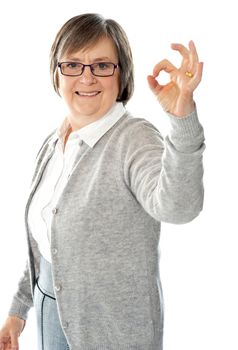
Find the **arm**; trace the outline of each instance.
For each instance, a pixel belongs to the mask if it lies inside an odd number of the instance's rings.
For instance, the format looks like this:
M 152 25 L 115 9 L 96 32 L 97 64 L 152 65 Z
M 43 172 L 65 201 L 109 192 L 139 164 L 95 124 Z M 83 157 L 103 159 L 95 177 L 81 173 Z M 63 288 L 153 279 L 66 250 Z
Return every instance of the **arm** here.
M 8 316 L 3 326 L 0 330 L 0 349 L 13 348 L 17 350 L 19 347 L 18 338 L 23 330 L 24 329 L 28 313 L 28 312 L 33 305 L 33 300 L 30 280 L 29 265 L 28 260 L 23 274 L 19 281 L 17 291 L 13 297 L 12 302 L 10 308 L 8 312 Z M 37 155 L 36 159 L 36 163 L 34 175 L 32 180 L 32 184 L 33 183 L 38 170 L 45 153 L 47 150 L 47 143 L 50 138 L 54 133 L 53 131 L 47 138 L 44 142 L 40 150 Z M 37 273 L 39 265 L 40 254 L 38 250 L 37 242 L 33 238 L 30 234 L 29 236 L 29 244 L 31 248 L 31 253 L 29 250 L 29 255 L 33 254 L 35 263 L 36 273 Z
M 18 289 L 17 293 L 14 295 L 11 307 L 9 311 L 9 314 L 0 331 L 0 349 L 14 349 L 19 350 L 19 343 L 18 339 L 25 326 L 28 311 L 32 305 L 32 300 L 29 275 L 28 263 L 22 277 L 19 282 Z
M 171 130 L 169 135 L 165 138 L 164 145 L 158 132 L 148 123 L 135 132 L 131 138 L 132 142 L 125 162 L 125 174 L 134 194 L 145 210 L 157 220 L 173 223 L 184 223 L 190 221 L 198 215 L 202 208 L 204 194 L 202 179 L 203 175 L 202 154 L 205 147 L 203 129 L 198 120 L 193 96 L 193 92 L 201 81 L 203 65 L 199 60 L 194 43 L 190 40 L 189 49 L 180 44 L 172 44 L 173 49 L 179 51 L 182 56 L 182 64 L 178 69 L 167 60 L 160 61 L 154 68 L 153 75 L 148 76 L 149 86 L 168 115 L 171 123 Z M 170 83 L 161 86 L 156 79 L 162 70 L 170 75 Z
M 25 320 L 27 319 L 27 314 L 29 310 L 33 305 L 31 286 L 30 279 L 29 268 L 29 262 L 27 261 L 25 269 L 23 275 L 19 281 L 17 290 L 13 298 L 11 306 L 9 311 L 9 315 L 14 315 L 19 317 Z M 36 273 L 38 273 L 39 264 L 40 260 L 40 253 L 38 248 L 38 244 L 29 232 L 28 239 L 29 256 L 32 256 L 35 265 Z M 37 174 L 42 161 L 48 148 L 48 143 L 51 137 L 55 134 L 55 129 L 45 140 L 42 145 L 37 155 L 35 164 L 35 168 L 33 177 L 32 182 L 33 183 Z M 27 223 L 26 225 L 26 229 L 28 232 Z
M 148 213 L 157 220 L 177 224 L 182 224 L 191 221 L 199 214 L 202 209 L 203 203 L 203 173 L 202 154 L 205 147 L 203 142 L 204 140 L 203 129 L 197 118 L 196 110 L 185 118 L 179 119 L 169 115 L 171 122 L 171 132 L 163 141 L 161 136 L 157 129 L 147 121 L 143 121 L 131 129 L 130 138 L 126 143 L 127 147 L 126 154 L 124 161 L 124 175 L 126 182 L 139 202 Z
M 28 263 L 27 261 L 26 266 L 24 272 L 22 276 L 19 281 L 17 291 L 13 297 L 12 303 L 8 312 L 9 316 L 17 316 L 22 319 L 26 320 L 28 312 L 33 305 L 32 295 L 31 291 L 30 280 Z

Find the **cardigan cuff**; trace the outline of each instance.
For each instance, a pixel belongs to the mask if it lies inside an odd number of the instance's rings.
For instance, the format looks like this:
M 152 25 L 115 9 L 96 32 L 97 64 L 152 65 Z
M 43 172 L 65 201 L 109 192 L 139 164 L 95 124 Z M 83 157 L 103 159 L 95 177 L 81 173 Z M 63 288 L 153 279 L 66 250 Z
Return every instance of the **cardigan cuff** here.
M 169 135 L 170 140 L 174 146 L 178 151 L 188 153 L 193 152 L 199 149 L 203 143 L 205 138 L 204 137 L 204 133 L 203 128 L 199 121 L 196 108 L 195 110 L 188 115 L 184 117 L 177 117 L 173 115 L 168 113 L 170 120 L 171 127 Z
M 22 319 L 26 320 L 28 316 L 28 312 L 29 312 L 30 308 L 29 306 L 23 303 L 15 297 L 14 297 L 8 313 L 9 316 L 16 316 Z
M 170 119 L 172 130 L 172 132 L 176 132 L 176 134 L 179 133 L 181 137 L 190 135 L 191 137 L 196 136 L 200 133 L 203 129 L 198 119 L 197 111 L 196 109 L 188 115 L 184 117 L 177 117 L 173 115 L 168 113 L 168 115 Z

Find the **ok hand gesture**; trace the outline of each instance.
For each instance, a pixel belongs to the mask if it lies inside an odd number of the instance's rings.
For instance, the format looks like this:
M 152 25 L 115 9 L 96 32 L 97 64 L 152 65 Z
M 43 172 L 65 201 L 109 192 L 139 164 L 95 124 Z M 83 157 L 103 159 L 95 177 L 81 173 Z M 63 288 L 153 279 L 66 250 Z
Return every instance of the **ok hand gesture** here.
M 179 68 L 175 67 L 171 62 L 166 59 L 156 64 L 153 71 L 153 75 L 149 75 L 147 78 L 150 87 L 162 106 L 164 110 L 176 116 L 181 117 L 185 116 L 192 112 L 195 108 L 193 98 L 193 93 L 200 82 L 202 77 L 203 63 L 198 61 L 199 60 L 195 45 L 191 40 L 188 48 L 180 44 L 171 44 L 171 48 L 178 51 L 182 56 L 182 62 Z M 160 85 L 156 79 L 159 75 L 161 71 L 164 71 L 170 75 L 170 82 L 165 85 Z

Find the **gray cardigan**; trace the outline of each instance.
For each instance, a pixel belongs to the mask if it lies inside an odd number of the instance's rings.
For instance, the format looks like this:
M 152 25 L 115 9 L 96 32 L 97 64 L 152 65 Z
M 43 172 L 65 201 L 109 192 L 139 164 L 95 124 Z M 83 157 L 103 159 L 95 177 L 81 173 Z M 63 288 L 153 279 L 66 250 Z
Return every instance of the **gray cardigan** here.
M 52 270 L 57 304 L 62 325 L 71 350 L 161 350 L 163 331 L 163 305 L 158 263 L 158 249 L 161 221 L 178 224 L 186 223 L 194 219 L 202 209 L 203 201 L 203 177 L 202 154 L 205 148 L 203 130 L 195 111 L 183 119 L 169 116 L 171 123 L 171 133 L 163 140 L 159 132 L 153 125 L 144 119 L 134 118 L 127 111 L 112 128 L 91 148 L 84 142 L 80 159 L 65 188 L 54 211 L 51 242 Z M 30 203 L 45 168 L 54 151 L 54 145 L 51 134 L 44 143 L 38 155 L 29 198 L 26 207 L 26 228 L 29 252 L 29 257 L 25 272 L 20 281 L 10 309 L 9 314 L 26 319 L 28 311 L 32 307 L 35 282 L 39 274 L 39 263 L 40 253 L 29 229 L 27 218 Z

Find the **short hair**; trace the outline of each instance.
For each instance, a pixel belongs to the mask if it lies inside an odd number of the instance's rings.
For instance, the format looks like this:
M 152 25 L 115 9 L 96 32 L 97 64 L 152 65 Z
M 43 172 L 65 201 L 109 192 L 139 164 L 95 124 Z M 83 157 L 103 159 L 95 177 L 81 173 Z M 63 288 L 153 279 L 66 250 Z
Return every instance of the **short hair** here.
M 59 94 L 58 74 L 57 65 L 61 57 L 65 54 L 71 54 L 94 45 L 102 38 L 107 37 L 111 38 L 115 45 L 117 51 L 120 69 L 120 86 L 117 101 L 123 102 L 124 106 L 128 102 L 132 95 L 134 90 L 134 69 L 131 48 L 126 34 L 122 27 L 113 19 L 105 19 L 102 15 L 94 13 L 89 13 L 76 16 L 67 21 L 58 32 L 51 48 L 50 57 L 50 70 L 51 78 L 55 91 Z

